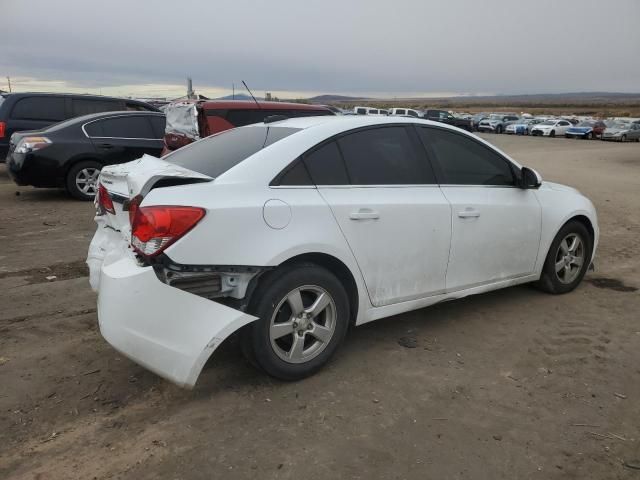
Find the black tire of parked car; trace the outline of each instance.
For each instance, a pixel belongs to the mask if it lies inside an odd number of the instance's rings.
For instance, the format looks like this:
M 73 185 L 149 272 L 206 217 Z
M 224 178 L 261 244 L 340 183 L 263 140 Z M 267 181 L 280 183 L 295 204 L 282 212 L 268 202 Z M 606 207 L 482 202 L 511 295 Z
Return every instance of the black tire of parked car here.
M 583 138 L 589 140 L 593 139 L 593 134 L 592 132 L 588 132 Z
M 575 289 L 582 280 L 588 269 L 590 264 L 593 247 L 593 239 L 584 224 L 575 220 L 566 223 L 560 230 L 551 244 L 544 263 L 540 279 L 533 284 L 541 290 L 553 294 L 562 294 L 570 292 Z M 562 283 L 559 279 L 556 273 L 556 257 L 561 243 L 569 234 L 575 234 L 581 239 L 584 245 L 584 260 L 579 273 L 571 283 Z
M 622 135 L 620 139 L 621 142 L 625 142 L 627 141 L 627 137 L 626 135 Z
M 77 199 L 86 201 L 95 199 L 95 194 L 88 194 L 82 191 L 78 186 L 76 179 L 80 173 L 84 171 L 101 170 L 102 168 L 102 164 L 93 160 L 84 160 L 86 161 L 81 161 L 73 165 L 68 171 L 66 177 L 65 186 L 68 193 L 73 197 Z
M 500 134 L 502 133 L 502 126 L 500 125 L 498 125 L 495 130 L 495 133 Z
M 552 130 L 550 133 L 550 137 L 553 138 L 555 137 L 555 130 Z
M 341 282 L 329 270 L 312 263 L 298 263 L 269 272 L 262 277 L 247 310 L 260 319 L 246 326 L 241 333 L 242 351 L 249 362 L 258 366 L 271 376 L 287 381 L 295 381 L 312 375 L 325 365 L 338 348 L 344 339 L 348 330 L 350 309 L 348 296 Z M 290 363 L 279 357 L 271 343 L 270 333 L 272 317 L 277 314 L 276 309 L 287 298 L 288 294 L 297 288 L 310 286 L 319 287 L 329 295 L 335 307 L 335 327 L 331 338 L 326 346 L 318 355 L 302 363 Z

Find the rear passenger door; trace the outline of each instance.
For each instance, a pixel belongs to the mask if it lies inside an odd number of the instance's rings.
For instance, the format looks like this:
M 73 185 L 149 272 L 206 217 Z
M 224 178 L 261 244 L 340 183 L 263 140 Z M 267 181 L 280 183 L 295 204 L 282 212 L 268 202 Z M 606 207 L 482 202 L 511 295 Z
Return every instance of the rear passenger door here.
M 319 147 L 304 157 L 304 162 L 318 190 L 330 207 L 361 270 L 373 306 L 382 306 L 415 299 L 443 292 L 450 244 L 451 216 L 450 206 L 436 183 L 434 174 L 413 128 L 401 125 L 395 125 L 363 129 L 351 132 Z
M 533 274 L 540 242 L 541 208 L 534 190 L 517 188 L 517 175 L 513 164 L 493 149 L 467 135 L 437 127 L 417 127 L 420 136 L 430 153 L 442 191 L 451 204 L 452 239 L 446 281 L 447 291 L 454 291 Z
M 104 164 L 124 163 L 139 158 L 145 154 L 160 156 L 163 145 L 162 140 L 162 130 L 158 124 L 154 129 L 150 115 L 130 115 L 125 116 L 115 116 L 93 121 L 84 125 L 84 130 L 92 142 L 100 161 Z

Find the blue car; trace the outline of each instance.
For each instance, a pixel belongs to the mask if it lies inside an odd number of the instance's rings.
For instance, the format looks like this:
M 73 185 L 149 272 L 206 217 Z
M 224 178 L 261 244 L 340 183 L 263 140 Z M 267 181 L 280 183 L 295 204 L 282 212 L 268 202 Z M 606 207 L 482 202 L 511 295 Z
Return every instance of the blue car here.
M 592 139 L 601 136 L 606 127 L 605 123 L 601 121 L 584 121 L 575 126 L 568 128 L 565 134 L 565 138 L 573 138 Z

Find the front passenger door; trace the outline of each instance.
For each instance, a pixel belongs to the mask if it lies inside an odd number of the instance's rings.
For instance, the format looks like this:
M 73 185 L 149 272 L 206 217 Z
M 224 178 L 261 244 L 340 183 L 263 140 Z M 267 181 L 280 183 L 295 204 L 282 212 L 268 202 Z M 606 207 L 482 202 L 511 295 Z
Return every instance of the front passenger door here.
M 431 155 L 442 190 L 452 207 L 452 239 L 446 281 L 446 291 L 455 291 L 513 278 L 521 277 L 533 273 L 540 241 L 541 219 L 541 207 L 537 199 L 535 191 L 518 188 L 515 167 L 511 162 L 493 149 L 470 136 L 441 128 L 429 127 L 418 127 L 420 136 Z

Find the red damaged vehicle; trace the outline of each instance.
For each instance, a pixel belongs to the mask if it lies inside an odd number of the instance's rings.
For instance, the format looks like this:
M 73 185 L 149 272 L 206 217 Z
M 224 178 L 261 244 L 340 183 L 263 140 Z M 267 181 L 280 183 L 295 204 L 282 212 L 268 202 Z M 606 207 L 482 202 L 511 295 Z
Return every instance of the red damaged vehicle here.
M 182 147 L 199 139 L 237 127 L 263 122 L 267 117 L 282 116 L 287 118 L 312 116 L 335 115 L 331 110 L 323 106 L 281 102 L 259 102 L 235 100 L 189 100 L 171 103 L 165 108 L 166 120 L 163 155 Z

